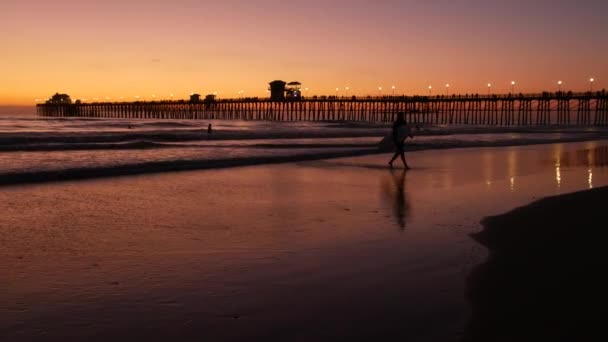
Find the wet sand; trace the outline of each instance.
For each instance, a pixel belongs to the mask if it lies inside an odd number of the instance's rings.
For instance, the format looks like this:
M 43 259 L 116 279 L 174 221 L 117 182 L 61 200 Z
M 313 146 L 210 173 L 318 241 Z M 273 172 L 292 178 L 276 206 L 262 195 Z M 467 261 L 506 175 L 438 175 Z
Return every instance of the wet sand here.
M 479 222 L 485 216 L 496 215 L 543 197 L 608 185 L 608 142 L 415 152 L 407 155 L 412 171 L 390 170 L 385 167 L 389 154 L 296 163 L 174 173 L 0 188 L 0 201 L 5 207 L 0 218 L 0 336 L 11 341 L 97 340 L 315 340 L 398 337 L 412 341 L 457 340 L 466 336 L 470 310 L 465 294 L 469 272 L 486 259 L 486 249 L 469 236 L 482 228 Z

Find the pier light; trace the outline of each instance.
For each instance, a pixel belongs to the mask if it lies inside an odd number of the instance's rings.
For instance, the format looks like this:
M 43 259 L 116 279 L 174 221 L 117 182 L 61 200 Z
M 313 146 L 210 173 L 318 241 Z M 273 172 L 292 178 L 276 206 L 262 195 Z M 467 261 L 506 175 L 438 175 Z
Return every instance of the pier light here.
M 124 98 L 124 96 L 120 96 L 120 99 L 123 100 Z
M 156 97 L 156 95 L 154 94 L 152 94 L 152 98 L 155 99 Z
M 394 97 L 395 91 L 395 86 L 394 85 L 390 88 L 392 88 L 392 94 Z
M 492 87 L 491 83 L 489 83 L 487 84 L 488 94 L 489 97 L 491 90 L 491 85 Z
M 558 91 L 562 92 L 561 91 L 562 81 L 561 80 L 557 82 L 558 86 Z
M 347 85 L 345 88 L 345 93 L 348 98 L 349 87 Z
M 216 95 L 217 95 L 218 92 L 216 91 L 215 90 L 213 94 Z
M 428 87 L 429 96 L 431 96 L 432 88 L 432 87 L 430 84 Z
M 590 85 L 590 92 L 593 92 L 593 84 L 595 80 L 593 79 L 595 78 L 591 78 L 589 79 Z
M 450 85 L 449 83 L 445 85 L 446 89 L 446 96 L 450 95 L 449 94 L 449 89 Z
M 511 81 L 511 92 L 513 95 L 514 90 L 514 87 L 516 83 L 515 81 Z
M 378 87 L 379 95 L 380 97 L 381 95 L 382 87 Z

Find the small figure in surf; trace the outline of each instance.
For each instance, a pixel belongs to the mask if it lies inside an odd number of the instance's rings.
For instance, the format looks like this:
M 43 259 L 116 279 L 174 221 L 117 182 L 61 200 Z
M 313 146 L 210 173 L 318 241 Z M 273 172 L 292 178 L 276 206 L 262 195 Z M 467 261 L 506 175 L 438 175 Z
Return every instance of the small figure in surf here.
M 404 152 L 404 142 L 407 137 L 413 138 L 413 134 L 409 131 L 405 117 L 404 112 L 400 112 L 397 114 L 397 118 L 393 125 L 392 130 L 392 137 L 395 148 L 395 152 L 388 164 L 392 169 L 393 163 L 399 156 L 403 163 L 405 169 L 410 169 L 405 159 Z
M 210 122 L 208 125 L 207 133 L 210 134 L 212 133 L 212 125 Z

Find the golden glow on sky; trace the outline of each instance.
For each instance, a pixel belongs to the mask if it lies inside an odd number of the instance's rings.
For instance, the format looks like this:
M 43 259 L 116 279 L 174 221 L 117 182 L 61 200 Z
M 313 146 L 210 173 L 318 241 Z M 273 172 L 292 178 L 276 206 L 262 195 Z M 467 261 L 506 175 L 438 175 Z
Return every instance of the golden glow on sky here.
M 604 88 L 608 78 L 608 46 L 606 42 L 608 1 L 561 2 L 557 1 L 457 1 L 351 0 L 290 2 L 270 0 L 242 1 L 203 1 L 197 0 L 161 1 L 3 0 L 0 15 L 0 76 L 0 104 L 33 104 L 35 98 L 45 98 L 56 92 L 66 92 L 74 98 L 122 99 L 155 99 L 186 98 L 192 92 L 206 94 L 217 92 L 219 97 L 266 96 L 267 83 L 275 79 L 301 82 L 309 95 L 337 95 L 416 94 L 443 94 L 448 83 L 450 93 L 487 93 L 489 82 L 493 93 L 508 93 L 515 79 L 514 92 L 558 91 L 558 84 L 563 90 L 586 91 L 593 85 L 594 90 Z

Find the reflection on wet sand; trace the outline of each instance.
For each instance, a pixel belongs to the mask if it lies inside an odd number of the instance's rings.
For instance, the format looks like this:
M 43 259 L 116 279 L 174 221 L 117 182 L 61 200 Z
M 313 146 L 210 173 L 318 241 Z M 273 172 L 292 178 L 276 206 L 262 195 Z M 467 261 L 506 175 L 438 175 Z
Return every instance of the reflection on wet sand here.
M 587 167 L 587 183 L 589 189 L 593 189 L 593 168 L 603 168 L 608 166 L 608 146 L 598 146 L 595 142 L 591 143 L 585 148 L 572 151 L 564 151 L 560 148 L 557 148 L 555 152 L 555 178 L 558 189 L 561 186 L 563 179 L 562 171 L 566 168 Z
M 556 158 L 559 160 L 562 167 L 568 167 L 585 166 L 590 168 L 597 167 L 603 167 L 608 166 L 608 146 L 595 146 L 595 144 L 591 144 L 588 148 L 581 149 L 576 151 L 560 151 Z
M 393 213 L 401 230 L 405 228 L 407 219 L 409 215 L 410 205 L 407 199 L 407 194 L 405 188 L 406 170 L 396 170 L 392 169 L 390 173 L 390 177 L 387 177 L 383 183 L 383 192 L 385 197 L 393 207 Z

